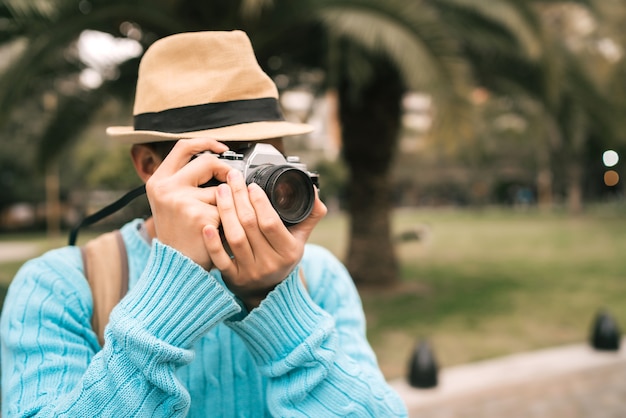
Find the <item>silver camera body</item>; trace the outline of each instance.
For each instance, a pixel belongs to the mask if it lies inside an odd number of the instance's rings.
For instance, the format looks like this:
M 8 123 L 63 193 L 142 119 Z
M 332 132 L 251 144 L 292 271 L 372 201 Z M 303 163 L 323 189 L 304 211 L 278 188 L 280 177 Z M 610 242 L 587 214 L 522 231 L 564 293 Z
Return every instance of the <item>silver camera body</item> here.
M 286 157 L 272 145 L 263 143 L 258 143 L 240 151 L 227 151 L 216 156 L 233 168 L 242 172 L 247 184 L 256 183 L 263 189 L 284 224 L 288 226 L 298 224 L 309 216 L 313 208 L 316 196 L 315 187 L 319 187 L 319 177 L 317 173 L 309 172 L 305 164 L 301 163 L 299 157 L 293 156 Z M 215 181 L 211 181 L 204 186 L 211 186 L 219 183 Z

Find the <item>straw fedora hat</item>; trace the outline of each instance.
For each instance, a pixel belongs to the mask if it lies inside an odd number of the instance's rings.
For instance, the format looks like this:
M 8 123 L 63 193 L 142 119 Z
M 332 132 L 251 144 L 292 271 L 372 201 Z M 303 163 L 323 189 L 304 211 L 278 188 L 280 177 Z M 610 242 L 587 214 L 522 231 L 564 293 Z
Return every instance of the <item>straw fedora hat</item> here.
M 224 141 L 251 141 L 310 133 L 313 129 L 310 125 L 285 121 L 279 106 L 277 88 L 269 76 L 262 71 L 255 57 L 250 40 L 243 31 L 215 32 L 211 31 L 175 34 L 158 40 L 149 47 L 142 58 L 139 68 L 134 107 L 134 126 L 115 126 L 107 128 L 107 135 L 128 143 L 141 143 L 174 140 L 199 137 L 209 137 Z

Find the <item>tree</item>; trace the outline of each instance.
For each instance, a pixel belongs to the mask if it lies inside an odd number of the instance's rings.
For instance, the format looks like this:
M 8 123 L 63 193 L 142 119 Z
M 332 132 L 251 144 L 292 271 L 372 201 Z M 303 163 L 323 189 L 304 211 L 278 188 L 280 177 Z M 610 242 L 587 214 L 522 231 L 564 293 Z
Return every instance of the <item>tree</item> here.
M 461 0 L 386 1 L 362 0 L 303 0 L 299 2 L 256 0 L 200 2 L 188 0 L 135 1 L 109 0 L 76 3 L 70 0 L 26 2 L 5 0 L 0 3 L 0 11 L 10 24 L 3 40 L 23 39 L 28 46 L 6 71 L 0 81 L 0 108 L 13 109 L 26 97 L 38 97 L 60 79 L 74 78 L 83 66 L 79 60 L 65 60 L 72 44 L 84 29 L 94 29 L 119 36 L 122 22 L 141 29 L 142 36 L 137 38 L 145 47 L 159 37 L 184 30 L 241 28 L 249 33 L 261 62 L 271 74 L 277 71 L 293 74 L 304 68 L 325 68 L 327 76 L 325 88 L 337 89 L 340 99 L 340 116 L 343 127 L 343 154 L 350 171 L 350 195 L 351 241 L 346 262 L 357 282 L 387 284 L 398 280 L 397 264 L 390 234 L 389 168 L 392 164 L 400 121 L 400 99 L 405 91 L 419 89 L 434 96 L 440 137 L 468 136 L 469 119 L 463 116 L 472 75 L 467 64 L 476 62 L 467 52 L 478 51 L 474 58 L 520 51 L 519 59 L 535 60 L 539 54 L 529 2 L 523 3 L 511 0 L 480 2 Z M 50 160 L 55 151 L 75 138 L 105 97 L 131 97 L 136 61 L 119 68 L 119 78 L 112 78 L 97 89 L 71 91 L 59 99 L 57 117 L 51 117 L 39 154 Z M 285 65 L 275 71 L 266 64 L 275 51 L 283 51 Z M 65 126 L 69 114 L 74 130 L 61 136 L 57 128 Z M 72 117 L 78 109 L 86 113 L 78 120 Z M 36 86 L 30 80 L 41 80 Z
M 463 47 L 468 46 L 493 53 L 517 49 L 527 60 L 538 56 L 538 45 L 528 13 L 527 6 L 507 1 L 481 2 L 451 1 L 393 2 L 354 2 L 340 9 L 332 7 L 323 11 L 338 59 L 329 63 L 330 83 L 336 82 L 340 99 L 340 118 L 343 130 L 343 155 L 350 169 L 350 243 L 346 263 L 356 281 L 367 284 L 389 284 L 397 280 L 398 272 L 390 231 L 389 219 L 391 207 L 390 172 L 400 128 L 400 100 L 407 90 L 425 91 L 433 96 L 437 112 L 437 134 L 441 137 L 464 137 L 470 129 L 466 101 L 472 84 L 469 63 Z
M 181 30 L 181 21 L 187 30 L 203 28 L 217 29 L 239 27 L 248 31 L 260 57 L 267 56 L 267 50 L 288 50 L 295 64 L 307 66 L 328 66 L 339 75 L 340 91 L 352 99 L 342 100 L 343 115 L 350 121 L 346 125 L 347 143 L 359 146 L 346 146 L 348 159 L 355 167 L 352 213 L 356 213 L 360 203 L 375 210 L 370 218 L 378 219 L 382 229 L 365 229 L 361 227 L 370 223 L 357 221 L 356 231 L 365 237 L 351 254 L 363 253 L 375 242 L 382 242 L 385 252 L 377 251 L 376 265 L 386 266 L 382 275 L 368 276 L 369 266 L 352 263 L 357 281 L 391 281 L 397 278 L 395 261 L 388 228 L 389 204 L 371 205 L 373 201 L 386 203 L 385 197 L 378 197 L 379 191 L 387 192 L 389 187 L 387 172 L 399 123 L 399 102 L 404 82 L 388 63 L 395 62 L 409 80 L 419 79 L 427 83 L 436 80 L 437 85 L 447 85 L 449 70 L 440 61 L 434 68 L 421 62 L 420 57 L 434 56 L 415 35 L 412 19 L 422 20 L 418 8 L 399 2 L 391 2 L 383 7 L 372 1 L 310 1 L 296 5 L 288 1 L 272 3 L 257 1 L 200 3 L 183 1 L 173 2 L 138 2 L 128 5 L 122 1 L 94 2 L 89 10 L 77 10 L 73 1 L 54 3 L 60 7 L 54 10 L 51 2 L 41 2 L 25 5 L 19 2 L 7 0 L 3 3 L 12 23 L 12 38 L 19 36 L 27 38 L 28 47 L 0 81 L 3 93 L 0 102 L 9 108 L 22 93 L 29 90 L 28 80 L 45 73 L 46 63 L 59 57 L 82 30 L 89 28 L 117 34 L 119 23 L 126 19 L 136 22 L 146 33 L 142 40 L 146 44 L 159 37 Z M 52 118 L 40 147 L 40 154 L 50 160 L 54 154 L 46 151 L 59 149 L 64 141 L 69 143 L 81 129 L 80 122 L 87 123 L 98 103 L 95 99 L 117 85 L 122 90 L 130 86 L 122 79 L 103 84 L 100 88 L 68 95 L 60 100 L 57 116 Z M 338 68 L 333 61 L 332 50 L 338 43 L 328 35 L 328 28 L 338 27 L 337 36 L 343 42 L 352 41 L 362 51 L 369 50 L 381 56 L 376 66 L 368 68 L 361 84 L 351 82 L 357 65 L 342 59 Z M 361 135 L 374 133 L 353 123 L 360 113 L 375 116 L 380 114 L 384 129 L 372 139 Z M 385 92 L 383 87 L 390 84 L 396 86 L 384 101 L 392 105 L 372 108 L 373 100 L 353 100 L 362 88 L 381 94 Z M 375 26 L 374 38 L 350 23 L 351 16 Z M 86 114 L 73 124 L 73 132 L 58 133 L 58 128 L 65 126 L 68 117 L 72 119 L 78 109 Z M 368 154 L 360 151 L 361 157 L 353 152 L 359 148 L 370 150 L 369 155 L 379 154 L 374 165 L 370 159 L 359 165 L 359 158 Z M 75 61 L 71 67 L 57 73 L 67 75 L 80 69 L 80 63 Z M 359 191 L 364 187 L 376 191 L 374 201 Z M 443 35 L 430 20 L 429 26 L 432 34 Z M 424 68 L 422 72 L 409 71 L 421 63 Z M 386 68 L 383 77 L 371 69 Z M 394 59 L 385 61 L 381 50 Z M 368 71 L 378 83 L 370 83 Z M 371 263 L 368 251 L 363 261 Z M 67 63 L 56 61 L 56 69 Z M 399 29 L 391 18 L 404 25 Z M 389 73 L 393 79 L 389 82 L 385 79 Z M 367 145 L 376 143 L 376 151 Z M 362 53 L 360 63 L 367 63 Z M 412 16 L 401 16 L 409 10 Z M 439 45 L 439 51 L 450 52 Z M 32 90 L 41 92 L 42 85 Z M 364 171 L 361 166 L 372 168 Z
M 495 59 L 483 51 L 468 47 L 468 54 L 479 74 L 479 82 L 496 94 L 507 95 L 516 105 L 518 110 L 529 119 L 534 127 L 532 134 L 539 136 L 535 142 L 537 171 L 537 188 L 540 206 L 550 207 L 559 186 L 566 197 L 567 207 L 571 213 L 579 213 L 582 209 L 585 160 L 591 138 L 613 138 L 617 135 L 619 119 L 616 102 L 608 88 L 611 70 L 606 56 L 601 55 L 598 46 L 600 40 L 610 40 L 593 28 L 600 16 L 591 13 L 597 12 L 600 2 L 570 2 L 539 3 L 530 9 L 529 21 L 533 26 L 540 53 L 533 60 L 518 56 L 515 51 L 506 52 Z M 561 186 L 553 183 L 554 178 L 562 179 Z

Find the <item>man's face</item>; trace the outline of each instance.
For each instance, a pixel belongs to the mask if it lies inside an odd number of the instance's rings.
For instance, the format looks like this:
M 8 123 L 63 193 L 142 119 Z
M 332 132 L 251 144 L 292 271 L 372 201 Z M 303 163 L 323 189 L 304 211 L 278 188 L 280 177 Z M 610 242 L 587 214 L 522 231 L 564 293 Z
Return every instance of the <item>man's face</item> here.
M 132 154 L 137 172 L 142 179 L 146 181 L 167 156 L 177 141 L 164 141 L 145 144 L 138 144 L 133 146 Z M 269 139 L 256 141 L 220 141 L 228 146 L 231 151 L 240 151 L 250 147 L 256 143 L 267 143 L 273 146 L 284 155 L 285 153 L 284 146 L 282 138 L 273 138 Z

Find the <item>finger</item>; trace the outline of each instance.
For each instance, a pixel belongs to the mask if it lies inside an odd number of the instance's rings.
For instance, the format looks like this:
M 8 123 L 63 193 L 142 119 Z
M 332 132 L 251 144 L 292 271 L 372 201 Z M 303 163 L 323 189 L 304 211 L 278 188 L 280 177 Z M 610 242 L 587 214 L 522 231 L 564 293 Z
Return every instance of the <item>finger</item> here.
M 237 170 L 233 170 L 228 173 L 227 182 L 231 189 L 238 219 L 245 232 L 248 239 L 253 249 L 255 248 L 255 242 L 261 239 L 265 240 L 259 230 L 258 217 L 251 202 L 247 185 L 241 172 Z
M 206 249 L 213 264 L 216 268 L 227 275 L 232 274 L 232 271 L 236 269 L 236 266 L 233 261 L 223 246 L 218 229 L 210 225 L 208 225 L 203 228 L 203 237 Z
M 203 216 L 202 221 L 199 221 L 200 225 L 204 224 L 206 226 L 211 226 L 215 228 L 219 228 L 221 222 L 218 210 L 216 206 L 212 205 L 206 205 L 202 208 Z
M 231 189 L 228 184 L 221 184 L 216 187 L 217 191 L 216 196 L 217 206 L 219 213 L 225 238 L 233 254 L 237 259 L 239 264 L 247 265 L 253 262 L 253 256 L 246 232 L 240 223 Z
M 226 181 L 226 174 L 232 169 L 227 163 L 222 160 L 218 159 L 214 154 L 204 153 L 199 155 L 181 168 L 176 174 L 177 178 L 187 184 L 198 186 L 205 184 L 214 178 L 221 182 Z
M 178 140 L 177 142 L 171 151 L 161 164 L 160 169 L 163 174 L 167 175 L 171 175 L 180 170 L 183 166 L 187 165 L 193 156 L 205 151 L 210 151 L 216 153 L 221 153 L 229 149 L 226 145 L 211 138 L 191 138 Z
M 215 206 L 217 205 L 216 200 L 216 185 L 211 187 L 189 187 L 185 192 L 189 198 L 200 201 L 204 203 L 210 205 Z
M 305 220 L 298 224 L 289 228 L 292 235 L 302 242 L 306 241 L 317 224 L 327 213 L 327 208 L 323 202 L 319 198 L 318 190 L 315 189 L 316 196 L 313 208 L 311 213 Z
M 260 231 L 264 237 L 270 244 L 277 253 L 281 253 L 286 249 L 293 248 L 293 237 L 270 202 L 266 194 L 261 187 L 254 183 L 248 185 L 248 191 L 252 205 L 257 215 L 258 222 Z

